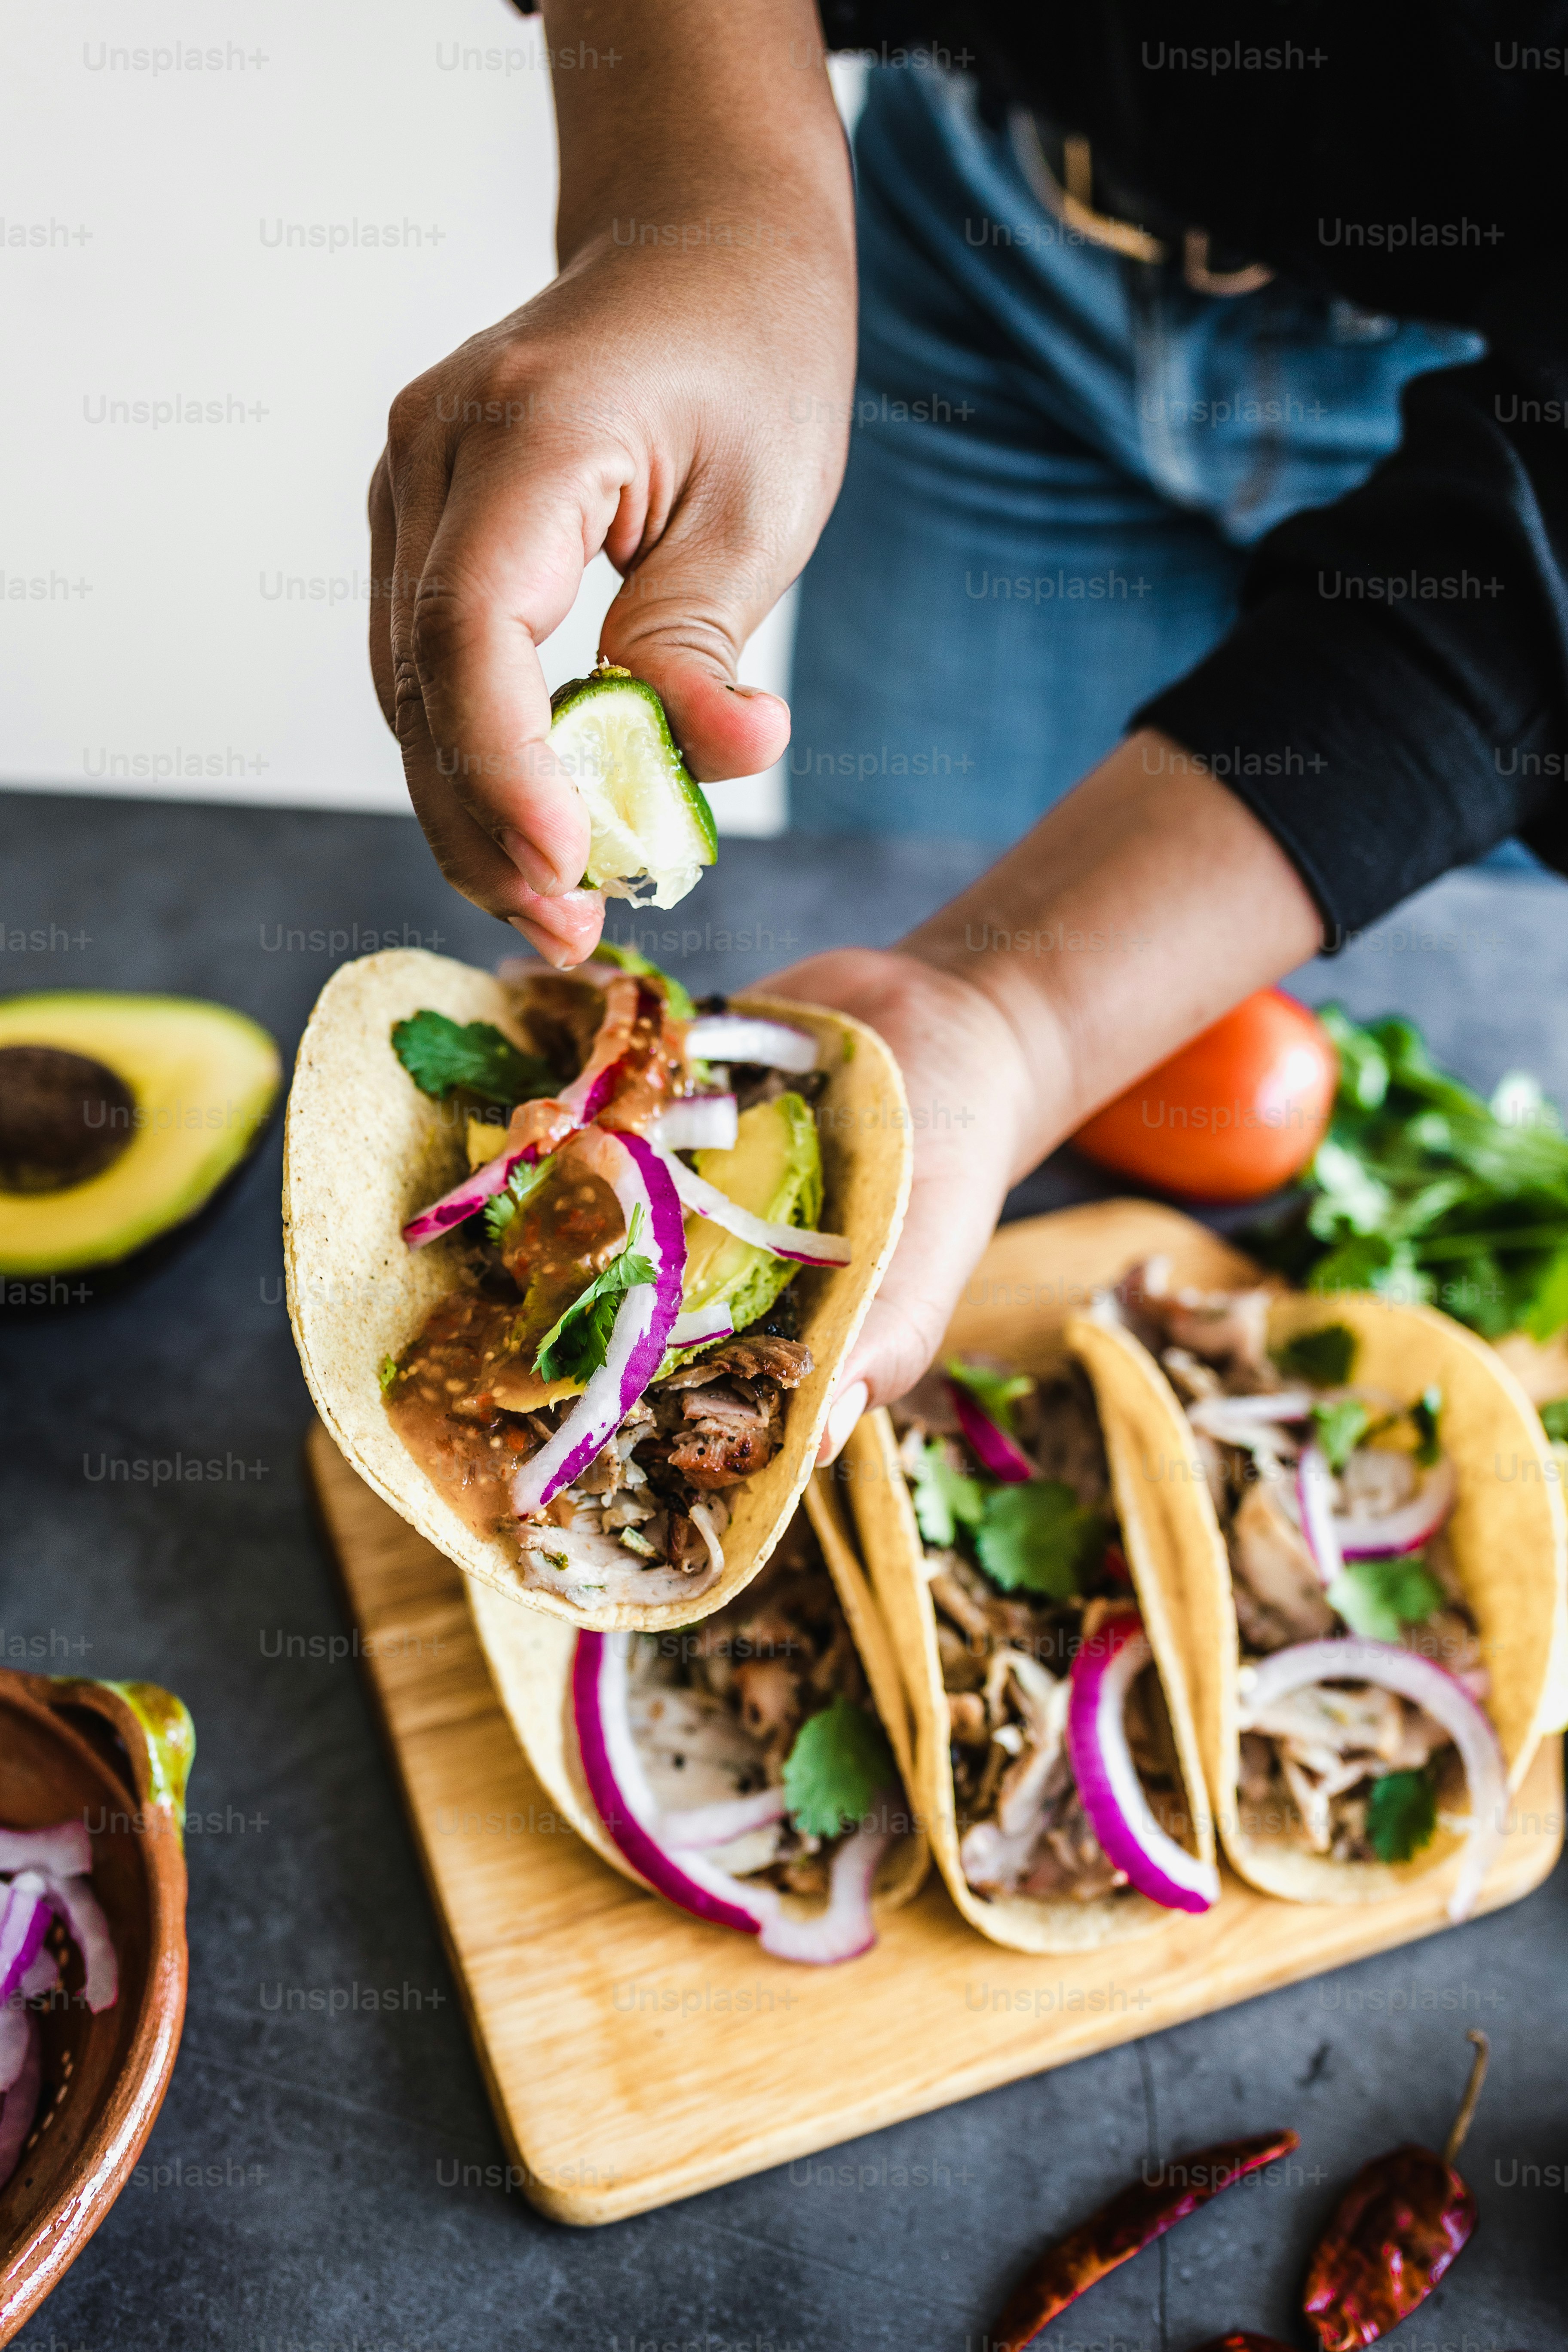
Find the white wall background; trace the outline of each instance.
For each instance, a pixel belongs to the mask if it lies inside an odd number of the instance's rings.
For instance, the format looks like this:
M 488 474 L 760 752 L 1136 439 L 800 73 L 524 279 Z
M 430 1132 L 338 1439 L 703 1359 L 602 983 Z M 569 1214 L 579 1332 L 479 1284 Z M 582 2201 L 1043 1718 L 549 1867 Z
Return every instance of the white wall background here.
M 541 29 L 496 0 L 260 0 L 246 9 L 198 0 L 59 0 L 41 8 L 10 0 L 0 42 L 0 781 L 86 791 L 390 810 L 406 809 L 398 761 L 368 682 L 365 491 L 392 395 L 432 361 L 538 289 L 553 275 L 554 139 Z M 543 656 L 551 685 L 590 667 L 615 578 L 602 557 Z M 778 771 L 711 791 L 721 830 L 766 833 L 784 821 L 784 779 Z M 752 639 L 743 675 L 777 691 L 784 686 L 791 616 L 784 606 Z M 323 226 L 325 249 L 275 245 L 279 222 Z M 366 223 L 397 225 L 397 246 L 355 247 Z M 110 422 L 111 402 L 145 403 L 144 422 Z M 275 594 L 279 577 L 310 583 L 308 602 Z M 174 404 L 199 404 L 204 422 L 174 421 Z

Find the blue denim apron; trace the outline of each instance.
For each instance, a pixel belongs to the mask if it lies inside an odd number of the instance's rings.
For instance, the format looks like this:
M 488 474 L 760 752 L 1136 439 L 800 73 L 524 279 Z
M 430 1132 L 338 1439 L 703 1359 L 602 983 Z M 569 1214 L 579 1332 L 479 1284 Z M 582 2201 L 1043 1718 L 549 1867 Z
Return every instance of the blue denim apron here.
M 794 736 L 787 758 L 791 822 L 799 830 L 939 833 L 1005 842 L 1016 837 L 1118 740 L 1133 709 L 1202 657 L 1232 621 L 1246 548 L 1289 513 L 1351 491 L 1398 442 L 1400 390 L 1416 373 L 1480 357 L 1482 339 L 1461 330 L 1375 317 L 1278 280 L 1237 297 L 1193 291 L 1179 268 L 1130 259 L 1087 240 L 1051 210 L 1026 117 L 994 130 L 980 119 L 973 82 L 931 68 L 874 69 L 856 142 L 861 302 L 858 384 L 846 482 L 802 585 L 793 676 Z

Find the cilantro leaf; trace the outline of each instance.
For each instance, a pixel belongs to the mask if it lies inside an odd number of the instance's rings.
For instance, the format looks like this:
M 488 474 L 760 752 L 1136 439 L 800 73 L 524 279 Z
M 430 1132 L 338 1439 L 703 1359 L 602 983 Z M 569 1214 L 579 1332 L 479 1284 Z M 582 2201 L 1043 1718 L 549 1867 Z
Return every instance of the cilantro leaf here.
M 1356 1398 L 1344 1398 L 1330 1402 L 1314 1402 L 1310 1412 L 1320 1443 L 1332 1471 L 1337 1474 L 1343 1470 L 1350 1457 L 1371 1425 L 1372 1416 L 1365 1405 Z
M 399 1368 L 395 1359 L 389 1355 L 384 1357 L 378 1369 L 378 1382 L 383 1394 L 386 1393 L 398 1377 Z
M 1568 1443 L 1568 1396 L 1548 1402 L 1540 1407 L 1540 1417 L 1549 1439 L 1555 1443 Z
M 1034 1390 L 1037 1382 L 1027 1374 L 1004 1375 L 956 1358 L 948 1360 L 943 1366 L 948 1377 L 968 1390 L 989 1417 L 1009 1435 L 1015 1434 L 1013 1405 Z
M 492 1024 L 477 1021 L 462 1026 L 437 1011 L 424 1009 L 392 1026 L 392 1048 L 417 1088 L 437 1100 L 445 1100 L 458 1089 L 505 1107 L 554 1093 L 556 1075 L 542 1058 L 521 1052 Z
M 617 945 L 602 939 L 595 951 L 595 961 L 609 961 L 624 971 L 635 976 L 656 979 L 663 982 L 670 1014 L 679 1021 L 695 1018 L 696 1009 L 689 993 L 682 982 L 667 973 L 634 947 Z
M 827 1707 L 806 1718 L 797 1733 L 784 1769 L 784 1788 L 790 1818 L 803 1833 L 831 1838 L 863 1819 L 895 1778 L 895 1768 L 887 1738 L 875 1716 L 839 1693 Z
M 1436 1797 L 1431 1780 L 1425 1772 L 1403 1771 L 1383 1776 L 1373 1782 L 1367 1811 L 1366 1833 L 1375 1855 L 1385 1864 L 1406 1862 L 1429 1843 L 1436 1825 Z
M 985 1491 L 981 1482 L 952 1467 L 940 1439 L 925 1442 L 914 1475 L 912 1499 L 921 1532 L 925 1541 L 943 1549 L 954 1542 L 956 1524 L 977 1528 L 985 1513 Z
M 546 1381 L 572 1379 L 584 1383 L 604 1365 L 619 1303 L 627 1290 L 656 1281 L 656 1267 L 635 1249 L 641 1223 L 641 1203 L 635 1210 L 625 1247 L 590 1284 L 538 1343 L 534 1367 Z
M 543 1185 L 554 1167 L 553 1155 L 547 1155 L 537 1162 L 520 1161 L 512 1171 L 503 1190 L 486 1203 L 483 1216 L 490 1240 L 500 1240 L 519 1209 Z
M 1297 1333 L 1275 1353 L 1274 1360 L 1281 1373 L 1324 1387 L 1342 1386 L 1350 1378 L 1358 1345 L 1352 1330 L 1342 1324 L 1328 1324 Z
M 992 1580 L 1005 1591 L 1025 1590 L 1065 1601 L 1079 1589 L 1079 1577 L 1102 1557 L 1107 1537 L 1106 1522 L 1099 1511 L 1079 1507 L 1072 1489 L 1062 1482 L 1038 1480 L 994 1487 L 986 1496 L 984 1516 L 974 1538 L 980 1563 Z
M 1423 1623 L 1444 1602 L 1445 1593 L 1418 1554 L 1399 1558 L 1348 1561 L 1327 1592 L 1328 1602 L 1353 1633 L 1364 1638 L 1397 1643 L 1405 1625 Z
M 1433 1385 L 1427 1388 L 1410 1409 L 1410 1416 L 1417 1434 L 1415 1459 L 1423 1467 L 1430 1467 L 1439 1460 L 1441 1451 L 1439 1423 L 1442 1403 L 1442 1393 L 1439 1387 Z

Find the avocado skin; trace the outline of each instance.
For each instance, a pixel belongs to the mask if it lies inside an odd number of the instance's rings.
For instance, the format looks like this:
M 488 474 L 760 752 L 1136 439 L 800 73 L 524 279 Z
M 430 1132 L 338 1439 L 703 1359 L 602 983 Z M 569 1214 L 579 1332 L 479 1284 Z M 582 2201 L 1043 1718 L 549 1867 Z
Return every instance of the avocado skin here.
M 268 1033 L 243 1013 L 203 1000 L 106 992 L 62 991 L 0 999 L 0 1046 L 42 1046 L 60 1055 L 88 1055 L 117 1079 L 128 1103 L 127 1142 L 98 1171 L 75 1183 L 46 1191 L 0 1190 L 0 1315 L 26 1317 L 91 1305 L 152 1272 L 202 1225 L 254 1152 L 278 1099 L 281 1074 L 277 1047 Z

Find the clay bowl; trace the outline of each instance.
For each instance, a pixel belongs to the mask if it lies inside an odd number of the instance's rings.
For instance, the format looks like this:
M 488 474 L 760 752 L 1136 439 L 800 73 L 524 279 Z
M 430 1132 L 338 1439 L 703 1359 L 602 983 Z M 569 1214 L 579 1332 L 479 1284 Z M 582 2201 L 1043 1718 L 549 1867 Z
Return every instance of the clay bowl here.
M 36 2124 L 16 2172 L 0 2191 L 0 2346 L 7 2343 L 59 2280 L 106 2215 L 141 2153 L 163 2097 L 178 2048 L 186 1993 L 185 1875 L 182 1832 L 184 1785 L 195 1743 L 190 1718 L 180 1701 L 152 1685 L 78 1681 L 0 1670 L 0 1823 L 32 1829 L 73 1818 L 85 1821 L 91 1838 L 93 1887 L 107 1916 L 119 1958 L 119 2001 L 94 2017 L 79 2000 L 83 1970 L 77 1948 L 69 1946 L 62 1993 L 39 2011 L 44 2083 Z

